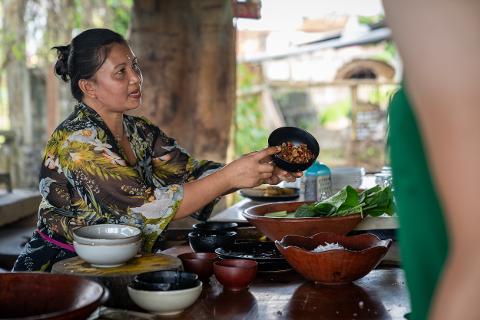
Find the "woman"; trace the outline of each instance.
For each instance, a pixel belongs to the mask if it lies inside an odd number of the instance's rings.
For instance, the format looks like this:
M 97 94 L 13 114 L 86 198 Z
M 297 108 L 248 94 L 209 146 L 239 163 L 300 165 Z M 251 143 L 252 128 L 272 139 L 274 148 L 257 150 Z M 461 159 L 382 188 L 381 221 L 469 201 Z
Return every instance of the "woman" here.
M 170 138 L 145 119 L 123 114 L 141 106 L 142 88 L 142 74 L 136 57 L 122 36 L 108 29 L 90 29 L 76 36 L 69 45 L 55 47 L 58 53 L 55 71 L 64 81 L 70 81 L 71 91 L 78 103 L 71 115 L 58 126 L 47 143 L 40 175 L 40 190 L 42 198 L 38 214 L 37 229 L 14 265 L 13 271 L 48 271 L 56 261 L 75 256 L 72 244 L 72 230 L 80 226 L 102 223 L 113 223 L 134 225 L 142 228 L 144 236 L 144 251 L 151 252 L 156 240 L 172 219 L 179 219 L 194 213 L 208 216 L 217 197 L 240 188 L 256 186 L 263 182 L 275 184 L 283 180 L 291 181 L 295 179 L 293 175 L 277 169 L 269 161 L 269 157 L 278 151 L 276 146 L 249 154 L 225 166 L 209 161 L 197 161 L 191 157 Z

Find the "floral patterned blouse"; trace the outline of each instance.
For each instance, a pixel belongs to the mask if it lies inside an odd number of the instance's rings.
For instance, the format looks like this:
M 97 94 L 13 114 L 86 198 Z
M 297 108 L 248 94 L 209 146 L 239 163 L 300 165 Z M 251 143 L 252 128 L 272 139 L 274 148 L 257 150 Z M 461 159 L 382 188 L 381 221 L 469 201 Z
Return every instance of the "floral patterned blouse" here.
M 128 138 L 137 160 L 136 165 L 130 165 L 125 161 L 126 157 L 122 149 L 100 116 L 95 111 L 81 102 L 75 108 L 74 112 L 55 130 L 47 144 L 40 174 L 40 191 L 42 198 L 38 214 L 38 230 L 49 237 L 64 243 L 73 243 L 72 230 L 80 226 L 104 223 L 126 224 L 140 227 L 144 233 L 144 252 L 151 252 L 155 241 L 174 216 L 183 198 L 183 184 L 210 174 L 219 169 L 221 164 L 209 161 L 199 161 L 194 159 L 158 128 L 143 118 L 124 115 L 124 131 Z M 28 255 L 32 248 L 28 244 L 22 255 Z M 211 211 L 213 203 L 201 210 Z M 30 241 L 38 240 L 37 236 Z

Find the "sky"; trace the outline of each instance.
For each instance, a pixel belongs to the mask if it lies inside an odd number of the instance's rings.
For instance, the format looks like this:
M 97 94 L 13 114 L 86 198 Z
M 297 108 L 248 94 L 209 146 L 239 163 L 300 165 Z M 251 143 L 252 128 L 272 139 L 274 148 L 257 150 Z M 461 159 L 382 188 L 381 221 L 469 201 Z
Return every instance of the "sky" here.
M 383 13 L 383 8 L 380 0 L 261 0 L 262 8 L 261 13 L 262 17 L 260 20 L 248 19 L 237 19 L 237 28 L 240 30 L 274 30 L 278 31 L 287 30 L 294 30 L 299 27 L 303 17 L 316 18 L 324 16 L 358 15 L 365 16 L 371 16 Z

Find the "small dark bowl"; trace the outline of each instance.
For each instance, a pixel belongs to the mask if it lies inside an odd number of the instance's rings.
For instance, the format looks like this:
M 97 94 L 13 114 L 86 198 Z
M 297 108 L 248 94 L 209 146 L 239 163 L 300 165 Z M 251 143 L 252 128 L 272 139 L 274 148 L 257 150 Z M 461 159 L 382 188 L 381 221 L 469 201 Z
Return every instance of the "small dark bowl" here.
M 208 280 L 213 273 L 213 263 L 218 259 L 218 255 L 214 253 L 210 253 L 204 252 L 206 253 L 185 253 L 178 256 L 178 258 L 182 261 L 185 271 L 190 272 L 197 274 L 200 280 L 204 281 Z
M 238 224 L 233 222 L 201 222 L 203 223 L 198 223 L 193 225 L 193 230 L 199 232 L 209 234 L 215 233 L 215 234 L 228 232 L 231 231 L 236 231 L 238 226 Z
M 217 234 L 204 234 L 199 232 L 193 231 L 188 234 L 188 237 L 190 246 L 194 252 L 215 252 L 215 249 L 222 247 L 224 248 L 228 248 L 234 243 L 237 236 L 237 232 L 233 231 Z
M 234 291 L 239 291 L 243 290 L 248 289 L 249 285 L 253 282 L 256 276 L 258 263 L 256 261 L 245 259 L 227 259 L 225 260 L 221 260 L 214 262 L 214 273 L 216 278 L 223 286 L 225 290 Z
M 279 146 L 283 143 L 291 142 L 295 145 L 303 143 L 307 145 L 308 149 L 313 153 L 314 157 L 309 162 L 300 164 L 291 163 L 283 159 L 276 153 L 272 158 L 274 163 L 281 169 L 291 172 L 299 172 L 305 170 L 312 165 L 318 156 L 320 151 L 319 145 L 316 139 L 308 132 L 302 129 L 295 127 L 281 127 L 274 130 L 270 135 L 268 139 L 268 146 Z
M 197 274 L 188 272 L 169 270 L 165 270 L 161 271 L 157 271 L 142 273 L 135 276 L 130 286 L 134 289 L 148 291 L 166 291 L 190 289 L 199 285 L 199 282 Z

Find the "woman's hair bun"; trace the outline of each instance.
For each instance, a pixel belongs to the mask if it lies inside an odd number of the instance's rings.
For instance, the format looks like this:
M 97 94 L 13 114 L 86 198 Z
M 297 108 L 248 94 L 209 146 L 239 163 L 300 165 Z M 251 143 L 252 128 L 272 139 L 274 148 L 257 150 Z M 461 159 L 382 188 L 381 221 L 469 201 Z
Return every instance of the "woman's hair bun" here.
M 64 46 L 56 46 L 51 49 L 57 49 L 57 61 L 55 64 L 55 73 L 60 76 L 63 81 L 67 82 L 70 78 L 68 65 L 71 48 L 70 44 Z

